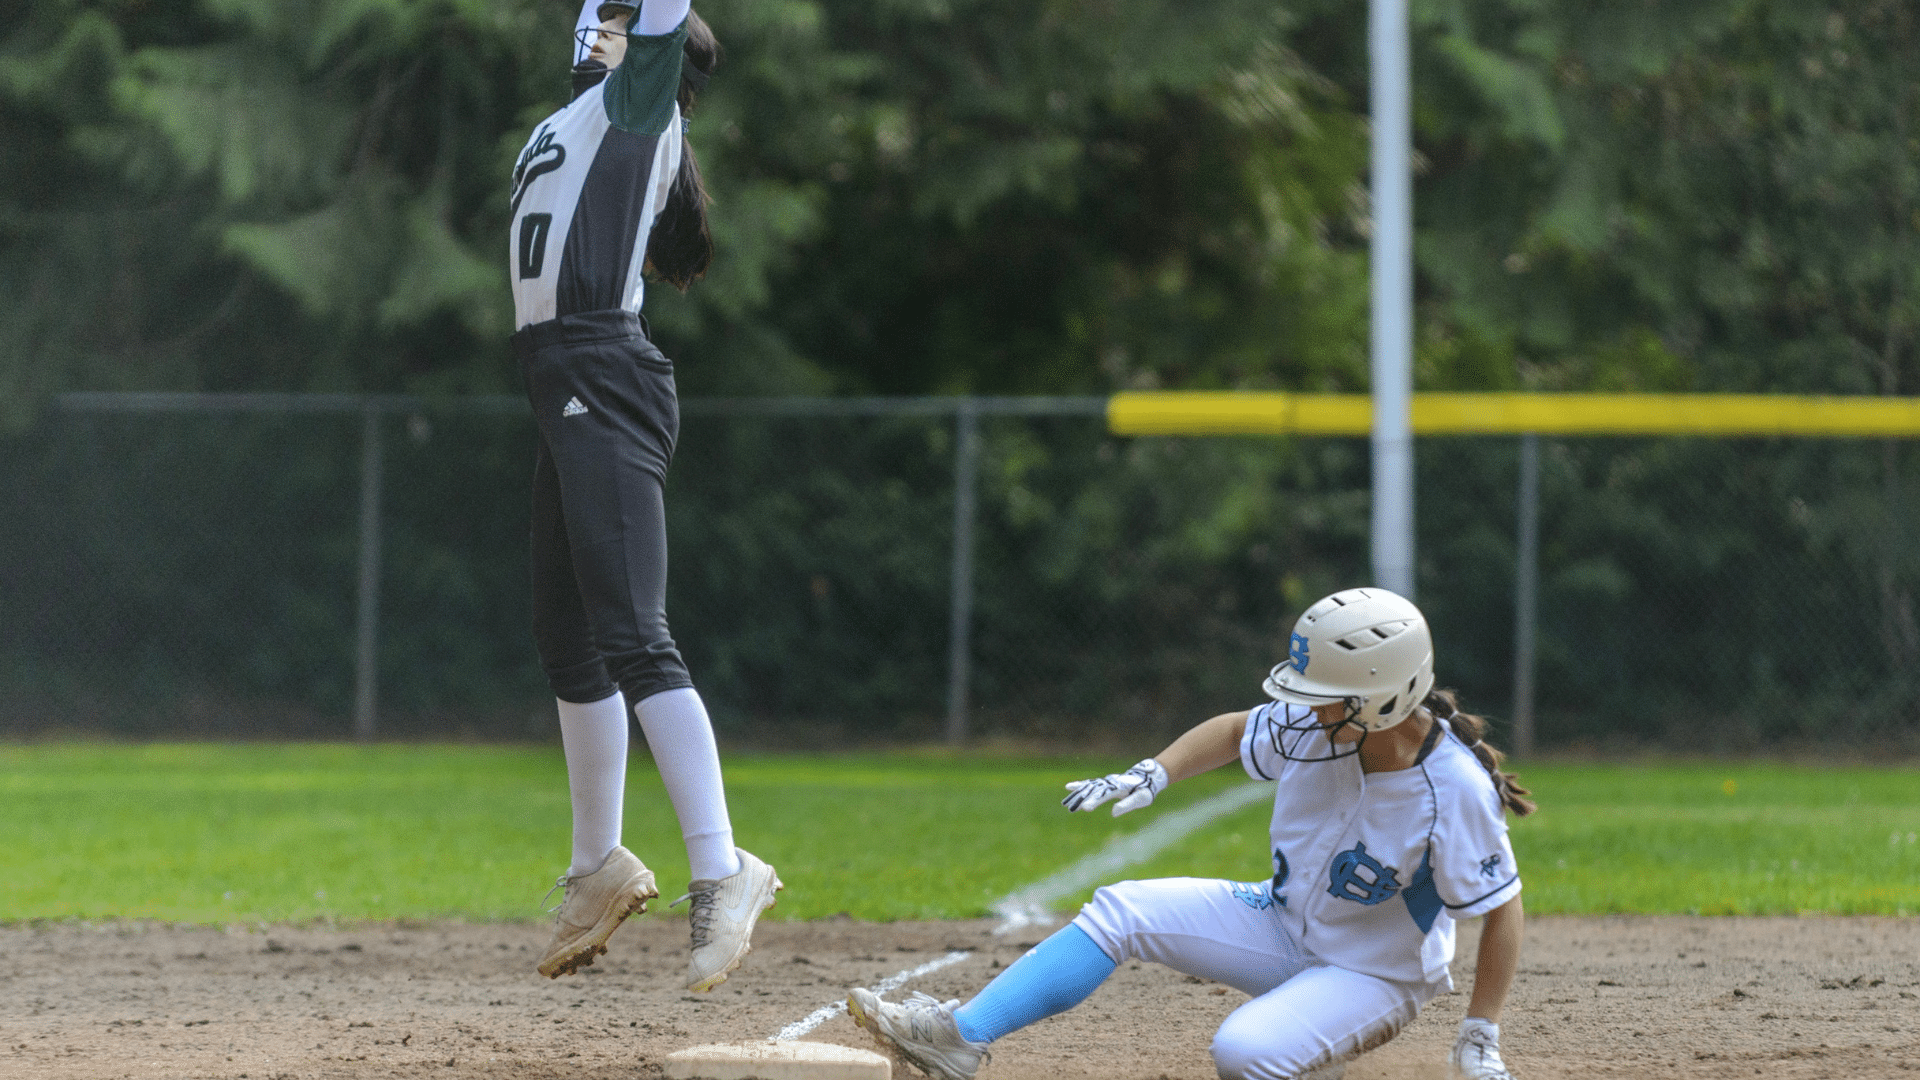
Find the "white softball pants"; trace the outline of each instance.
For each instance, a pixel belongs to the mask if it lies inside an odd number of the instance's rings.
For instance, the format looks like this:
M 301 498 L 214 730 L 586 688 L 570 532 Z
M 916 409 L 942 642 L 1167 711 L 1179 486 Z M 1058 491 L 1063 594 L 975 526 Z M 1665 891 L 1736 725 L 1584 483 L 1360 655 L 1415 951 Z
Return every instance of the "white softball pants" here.
M 1390 981 L 1331 965 L 1304 950 L 1271 907 L 1262 909 L 1235 894 L 1233 882 L 1209 879 L 1175 878 L 1124 882 L 1099 889 L 1074 921 L 1116 963 L 1136 958 L 1225 984 L 1253 996 L 1223 1022 L 1210 1047 L 1217 1071 L 1224 1080 L 1290 1080 L 1384 1044 L 1410 1022 L 1439 987 Z

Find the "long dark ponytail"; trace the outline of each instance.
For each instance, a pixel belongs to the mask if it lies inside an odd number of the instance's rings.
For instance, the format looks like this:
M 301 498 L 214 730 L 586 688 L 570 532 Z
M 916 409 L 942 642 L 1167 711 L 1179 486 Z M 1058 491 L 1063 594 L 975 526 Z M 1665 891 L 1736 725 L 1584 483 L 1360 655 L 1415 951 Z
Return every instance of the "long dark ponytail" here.
M 1460 710 L 1455 692 L 1436 688 L 1423 700 L 1423 705 L 1432 716 L 1447 723 L 1453 734 L 1470 749 L 1492 778 L 1503 805 L 1517 816 L 1525 817 L 1535 811 L 1536 803 L 1527 797 L 1531 791 L 1518 785 L 1516 775 L 1502 771 L 1500 767 L 1505 758 L 1505 754 L 1483 740 L 1488 724 L 1484 718 Z
M 686 22 L 687 34 L 677 98 L 683 122 L 680 163 L 665 204 L 652 229 L 646 251 L 647 264 L 657 277 L 683 292 L 706 272 L 715 254 L 705 212 L 709 201 L 694 150 L 684 131 L 684 118 L 689 117 L 700 92 L 704 89 L 721 52 L 712 30 L 695 12 L 689 11 Z

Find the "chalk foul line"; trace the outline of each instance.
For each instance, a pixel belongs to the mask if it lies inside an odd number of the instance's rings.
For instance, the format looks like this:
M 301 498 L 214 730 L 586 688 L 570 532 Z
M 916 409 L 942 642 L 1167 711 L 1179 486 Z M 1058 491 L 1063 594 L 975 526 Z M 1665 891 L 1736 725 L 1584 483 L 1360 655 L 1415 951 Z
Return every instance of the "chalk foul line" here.
M 875 994 L 884 996 L 914 979 L 960 962 L 970 955 L 969 951 L 960 950 L 947 953 L 942 957 L 890 976 L 869 988 Z M 799 1039 L 830 1019 L 846 1011 L 846 1001 L 842 999 L 818 1009 L 801 1020 L 784 1027 L 772 1037 L 772 1041 L 790 1041 Z
M 1059 900 L 1095 884 L 1106 882 L 1128 867 L 1143 862 L 1198 829 L 1227 814 L 1257 801 L 1273 798 L 1274 784 L 1257 782 L 1241 785 L 1185 808 L 1165 814 L 1138 832 L 1113 838 L 1104 847 L 1036 883 L 1000 899 L 991 909 L 1001 920 L 993 932 L 1001 936 L 1031 925 L 1050 926 L 1057 920 L 1052 908 Z

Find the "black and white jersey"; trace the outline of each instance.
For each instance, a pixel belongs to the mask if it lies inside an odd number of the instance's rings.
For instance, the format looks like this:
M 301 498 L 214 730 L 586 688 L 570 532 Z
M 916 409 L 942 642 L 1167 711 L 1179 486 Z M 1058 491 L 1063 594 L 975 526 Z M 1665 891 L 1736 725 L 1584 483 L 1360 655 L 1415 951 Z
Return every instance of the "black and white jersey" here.
M 648 238 L 681 163 L 680 115 L 677 103 L 689 0 L 649 0 L 647 11 L 635 13 L 623 62 L 596 86 L 588 89 L 536 127 L 516 163 L 511 194 L 510 268 L 518 328 L 581 312 L 618 309 L 640 312 L 644 297 L 644 268 Z M 634 33 L 660 23 L 664 16 L 675 17 L 664 34 Z

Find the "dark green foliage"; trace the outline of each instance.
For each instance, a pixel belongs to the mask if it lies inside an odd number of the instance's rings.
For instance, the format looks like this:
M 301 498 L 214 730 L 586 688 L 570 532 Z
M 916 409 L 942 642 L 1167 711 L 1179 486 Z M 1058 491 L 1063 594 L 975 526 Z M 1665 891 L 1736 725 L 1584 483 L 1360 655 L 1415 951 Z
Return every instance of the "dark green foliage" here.
M 1351 4 L 1030 3 L 1013 0 L 715 0 L 705 9 L 728 53 L 692 127 L 714 188 L 722 261 L 689 297 L 655 296 L 655 319 L 693 390 L 1092 391 L 1130 385 L 1364 388 L 1364 28 Z M 0 362 L 16 424 L 46 391 L 79 387 L 511 389 L 500 238 L 507 165 L 532 122 L 562 101 L 567 10 L 551 0 L 267 4 L 244 0 L 10 5 L 0 38 L 0 120 L 5 126 L 0 242 L 7 251 Z M 1914 389 L 1916 153 L 1916 15 L 1892 0 L 1601 5 L 1466 0 L 1415 5 L 1423 384 L 1441 387 L 1653 388 L 1901 393 Z
M 798 719 L 836 729 L 911 731 L 941 708 L 947 624 L 948 539 L 952 522 L 949 439 L 926 421 L 695 419 L 685 422 L 669 485 L 670 619 L 691 667 L 725 723 L 775 728 Z
M 7 440 L 0 470 L 0 499 L 13 510 L 0 519 L 1 642 L 9 695 L 22 721 L 53 701 L 64 704 L 52 725 L 109 723 L 137 733 L 172 726 L 182 719 L 173 699 L 214 692 L 280 698 L 296 708 L 333 706 L 350 692 L 351 668 L 342 665 L 337 643 L 351 634 L 352 610 L 327 598 L 353 595 L 354 432 L 339 421 L 302 417 L 259 420 L 198 417 L 142 418 L 66 416 L 57 437 Z
M 331 422 L 75 421 L 42 411 L 48 394 L 74 389 L 513 391 L 504 237 L 506 175 L 526 132 L 564 98 L 568 6 L 553 0 L 54 0 L 0 3 L 0 425 L 6 426 L 0 604 L 16 683 L 174 683 L 181 692 L 302 703 L 296 729 L 344 708 L 352 616 L 354 433 Z M 715 201 L 716 266 L 688 295 L 653 287 L 648 313 L 689 394 L 1102 392 L 1131 387 L 1366 389 L 1366 22 L 1357 2 L 997 0 L 711 0 L 701 6 L 727 51 L 691 127 Z M 1697 0 L 1629 3 L 1429 0 L 1414 4 L 1421 387 L 1916 393 L 1920 218 L 1920 16 L 1900 0 Z M 1896 444 L 1595 442 L 1555 444 L 1547 457 L 1541 698 L 1547 736 L 1664 738 L 1707 716 L 1732 740 L 1805 736 L 1835 718 L 1869 734 L 1911 731 L 1920 648 L 1913 452 Z M 1066 421 L 989 424 L 982 496 L 978 697 L 988 726 L 1045 733 L 1183 724 L 1191 711 L 1242 705 L 1287 618 L 1321 591 L 1364 578 L 1367 482 L 1362 444 L 1112 439 Z M 950 433 L 924 424 L 689 421 L 674 479 L 675 629 L 728 723 L 758 726 L 796 718 L 918 735 L 933 729 L 944 671 Z M 401 715 L 523 719 L 540 686 L 524 633 L 524 424 L 434 420 L 424 442 L 389 432 L 386 697 Z M 1445 677 L 1497 712 L 1510 680 L 1513 454 L 1499 440 L 1458 440 L 1420 449 L 1421 591 L 1443 641 Z
M 163 2 L 15 4 L 0 49 L 0 122 L 30 130 L 0 197 L 0 242 L 5 248 L 0 374 L 16 425 L 43 391 L 63 389 L 504 388 L 499 339 L 509 328 L 489 236 L 503 229 L 504 133 L 519 124 L 538 88 L 526 74 L 535 58 L 564 65 L 564 40 L 531 33 L 544 12 L 473 3 L 274 4 Z
M 359 419 L 61 415 L 0 448 L 0 549 L 0 723 L 14 730 L 80 725 L 137 733 L 342 734 L 352 690 Z M 1905 739 L 1914 675 L 1897 660 L 1910 638 L 1886 613 L 1883 545 L 1848 528 L 1886 465 L 1873 442 L 1665 440 L 1550 440 L 1544 455 L 1540 707 L 1547 740 L 1666 741 L 1734 749 L 1765 740 Z M 1362 440 L 1112 439 L 1087 419 L 995 419 L 984 424 L 974 634 L 976 731 L 1031 737 L 1152 741 L 1206 715 L 1250 706 L 1297 610 L 1329 590 L 1365 580 L 1366 446 Z M 933 736 L 945 706 L 952 489 L 950 421 L 691 417 L 670 481 L 673 629 L 724 730 L 784 744 Z M 524 549 L 531 426 L 520 419 L 424 415 L 387 420 L 380 665 L 385 732 L 461 731 L 517 736 L 550 731 L 550 711 L 530 643 Z M 1434 623 L 1443 679 L 1501 720 L 1510 684 L 1515 451 L 1511 439 L 1443 439 L 1419 448 L 1421 601 Z

